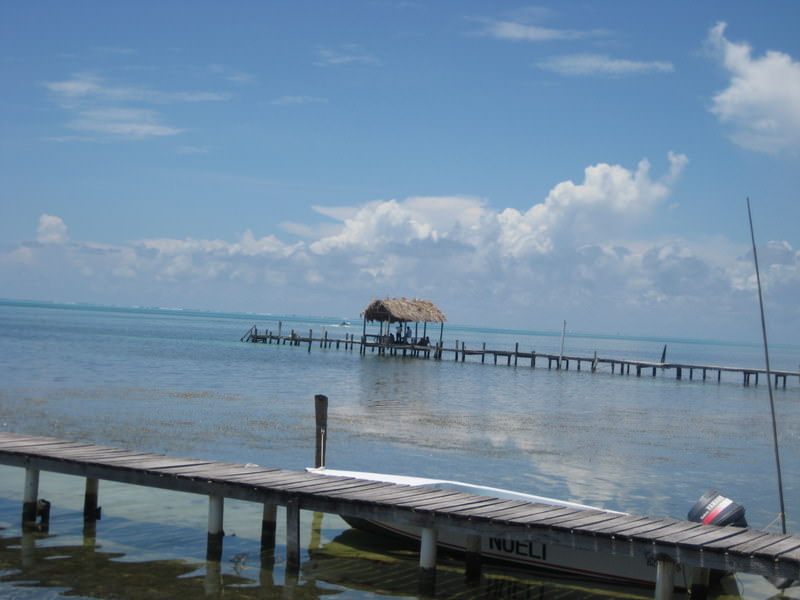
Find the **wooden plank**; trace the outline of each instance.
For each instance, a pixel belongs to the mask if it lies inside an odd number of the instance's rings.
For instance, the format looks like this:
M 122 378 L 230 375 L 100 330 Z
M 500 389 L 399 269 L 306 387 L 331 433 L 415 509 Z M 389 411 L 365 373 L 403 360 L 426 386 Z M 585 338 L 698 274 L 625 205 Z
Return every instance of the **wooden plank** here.
M 749 530 L 731 527 L 725 527 L 715 528 L 711 527 L 707 532 L 692 537 L 685 541 L 681 542 L 681 545 L 686 545 L 701 546 L 705 549 L 720 549 L 726 552 L 739 543 L 746 543 L 757 537 L 764 534 L 764 532 L 754 532 Z
M 675 523 L 673 520 L 665 519 L 648 519 L 648 522 L 645 522 L 638 526 L 634 526 L 623 530 L 615 532 L 615 536 L 635 540 L 649 539 L 648 535 L 653 532 L 661 530 Z
M 603 511 L 599 511 L 595 513 L 579 517 L 569 522 L 568 526 L 572 529 L 584 531 L 588 526 L 596 526 L 609 523 L 613 520 L 619 519 L 620 515 L 616 513 L 611 513 Z
M 438 512 L 448 513 L 454 510 L 469 508 L 486 504 L 486 499 L 472 495 L 468 495 L 465 497 L 450 497 L 436 503 L 426 505 L 425 510 L 435 510 Z
M 429 489 L 427 494 L 418 496 L 413 498 L 405 498 L 393 501 L 390 504 L 401 507 L 407 507 L 417 511 L 429 510 L 428 506 L 437 506 L 441 500 L 445 498 L 451 498 L 456 499 L 462 495 L 458 492 Z
M 560 528 L 566 528 L 571 529 L 571 522 L 578 519 L 586 513 L 585 509 L 565 509 L 570 512 L 564 512 L 545 517 L 537 521 L 537 524 L 545 526 L 557 526 Z
M 682 541 L 685 542 L 689 540 L 696 534 L 705 531 L 705 526 L 699 523 L 689 522 L 681 522 L 663 530 L 659 531 L 657 535 L 652 536 L 653 541 L 666 542 L 672 542 L 677 543 Z
M 570 511 L 575 509 L 566 509 L 561 506 L 543 504 L 531 503 L 530 508 L 525 514 L 513 517 L 500 514 L 494 516 L 493 519 L 505 520 L 511 523 L 520 523 L 528 525 L 537 525 L 541 520 L 546 519 L 564 514 L 564 511 Z
M 757 557 L 777 557 L 783 554 L 788 554 L 795 550 L 800 549 L 800 539 L 788 537 L 786 538 L 777 540 L 773 543 L 754 551 L 753 555 Z
M 464 514 L 474 518 L 484 518 L 498 511 L 513 509 L 528 505 L 528 503 L 517 501 L 504 500 L 493 498 L 484 498 L 484 504 L 477 505 L 466 508 L 461 507 L 445 508 L 439 509 L 444 513 L 456 515 Z

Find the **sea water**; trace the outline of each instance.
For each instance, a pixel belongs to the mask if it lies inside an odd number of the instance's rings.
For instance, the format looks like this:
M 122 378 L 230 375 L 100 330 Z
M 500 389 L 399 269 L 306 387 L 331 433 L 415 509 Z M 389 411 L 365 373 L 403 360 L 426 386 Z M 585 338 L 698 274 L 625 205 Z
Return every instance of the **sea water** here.
M 358 319 L 262 315 L 0 301 L 0 430 L 97 443 L 171 455 L 297 469 L 311 465 L 314 455 L 314 394 L 329 396 L 328 467 L 462 480 L 656 517 L 682 518 L 700 494 L 713 487 L 746 507 L 750 526 L 778 531 L 779 504 L 768 390 L 765 379 L 757 386 L 742 386 L 741 375 L 677 380 L 671 371 L 620 376 L 605 366 L 598 371 L 547 369 L 547 360 L 520 359 L 516 366 L 469 356 L 465 362 L 394 357 L 335 348 L 243 343 L 239 340 L 250 327 L 340 338 L 363 333 Z M 226 501 L 224 557 L 219 564 L 205 564 L 206 497 L 100 482 L 101 517 L 94 537 L 84 536 L 82 517 L 83 480 L 42 472 L 39 495 L 52 501 L 50 532 L 33 537 L 20 535 L 19 520 L 24 470 L 0 466 L 0 597 L 166 598 L 195 596 L 315 598 L 331 594 L 343 598 L 416 597 L 414 552 L 353 532 L 337 516 L 303 514 L 303 566 L 298 581 L 285 577 L 281 526 L 275 566 L 259 563 L 260 506 Z M 666 345 L 667 361 L 761 368 L 765 359 L 759 343 L 598 336 L 567 331 L 562 341 L 566 355 L 658 361 Z M 444 561 L 439 574 L 440 596 L 466 598 L 649 596 L 647 590 L 623 589 L 489 570 L 478 589 L 464 585 L 461 565 Z M 800 383 L 794 378 L 773 391 L 789 531 L 800 530 Z M 466 347 L 561 353 L 562 331 L 513 331 L 446 324 L 442 334 L 446 346 L 464 343 Z M 767 598 L 776 591 L 760 578 L 739 575 L 725 589 L 747 598 Z M 800 346 L 771 347 L 772 368 L 798 370 Z M 425 332 L 435 342 L 441 333 L 438 324 Z

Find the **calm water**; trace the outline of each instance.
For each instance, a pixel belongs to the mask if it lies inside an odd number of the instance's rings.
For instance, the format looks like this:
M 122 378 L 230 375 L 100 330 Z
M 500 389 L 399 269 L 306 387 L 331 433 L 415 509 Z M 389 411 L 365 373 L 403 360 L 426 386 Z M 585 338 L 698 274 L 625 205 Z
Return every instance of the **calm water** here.
M 302 469 L 313 461 L 314 393 L 330 396 L 328 467 L 401 473 L 472 481 L 657 517 L 682 517 L 698 496 L 712 486 L 745 505 L 751 526 L 777 530 L 778 503 L 766 385 L 744 388 L 738 375 L 708 382 L 617 375 L 486 364 L 392 358 L 341 350 L 239 343 L 239 338 L 254 323 L 265 329 L 328 331 L 330 337 L 362 332 L 360 323 L 340 328 L 339 320 L 0 302 L 0 429 L 108 444 L 175 455 Z M 224 555 L 221 564 L 205 565 L 206 498 L 101 482 L 102 516 L 95 539 L 82 536 L 82 480 L 43 473 L 39 494 L 53 502 L 50 535 L 21 539 L 19 523 L 23 470 L 0 466 L 0 597 L 168 598 L 205 595 L 244 598 L 297 597 L 416 598 L 414 554 L 351 531 L 338 517 L 303 514 L 304 564 L 299 581 L 285 581 L 280 546 L 274 569 L 262 569 L 258 561 L 260 508 L 246 503 L 226 502 Z M 764 352 L 755 344 L 581 336 L 568 332 L 565 353 L 658 360 L 666 342 L 668 361 L 761 367 Z M 605 590 L 581 584 L 490 571 L 479 589 L 464 587 L 458 563 L 444 565 L 439 580 L 443 597 L 461 598 L 648 596 L 641 590 Z M 789 530 L 800 530 L 800 386 L 795 378 L 775 393 Z M 469 346 L 559 352 L 561 334 L 446 326 L 443 335 L 447 345 L 462 340 Z M 740 577 L 730 583 L 745 598 L 768 598 L 775 590 L 758 578 Z M 773 368 L 798 369 L 800 347 L 771 348 Z M 427 334 L 438 339 L 438 327 Z

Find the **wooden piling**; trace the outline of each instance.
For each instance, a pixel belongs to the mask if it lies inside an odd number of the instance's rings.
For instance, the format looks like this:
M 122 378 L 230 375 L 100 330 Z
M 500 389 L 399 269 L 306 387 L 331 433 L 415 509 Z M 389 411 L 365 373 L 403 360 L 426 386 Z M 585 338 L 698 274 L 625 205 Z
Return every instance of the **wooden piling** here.
M 481 547 L 481 536 L 469 534 L 466 539 L 465 572 L 465 578 L 468 584 L 477 584 L 480 580 L 482 564 Z
M 223 528 L 224 497 L 210 494 L 209 499 L 208 524 L 207 549 L 206 557 L 208 561 L 213 561 L 217 562 L 221 560 L 224 533 Z
M 39 482 L 40 474 L 39 470 L 26 467 L 23 499 L 22 520 L 23 530 L 29 530 L 35 527 L 37 508 Z
M 294 497 L 288 499 L 286 503 L 286 568 L 287 574 L 296 577 L 299 575 L 300 562 L 300 511 L 298 498 Z
M 321 394 L 315 395 L 316 439 L 315 459 L 314 466 L 318 468 L 325 466 L 326 443 L 328 401 L 328 397 Z
M 277 521 L 277 505 L 266 502 L 263 506 L 261 529 L 261 545 L 260 549 L 262 570 L 267 568 L 271 571 L 274 566 L 275 560 L 276 527 Z
M 85 523 L 97 521 L 100 517 L 100 510 L 98 507 L 98 500 L 99 480 L 95 478 L 87 478 L 85 482 L 85 490 L 83 516 Z
M 657 569 L 655 595 L 655 600 L 670 600 L 673 598 L 674 586 L 674 574 L 675 566 L 673 562 L 666 560 L 658 560 L 657 565 Z
M 432 528 L 421 528 L 420 551 L 419 580 L 420 594 L 432 596 L 435 595 L 436 577 L 437 531 Z

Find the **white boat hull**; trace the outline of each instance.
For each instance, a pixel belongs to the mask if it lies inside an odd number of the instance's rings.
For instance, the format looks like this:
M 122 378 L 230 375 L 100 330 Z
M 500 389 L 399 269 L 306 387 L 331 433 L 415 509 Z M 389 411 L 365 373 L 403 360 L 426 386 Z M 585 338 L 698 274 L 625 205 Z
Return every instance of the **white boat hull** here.
M 586 577 L 635 584 L 653 585 L 656 580 L 656 562 L 643 557 L 621 556 L 581 550 L 533 541 L 505 539 L 501 537 L 482 537 L 481 554 L 486 559 L 524 568 L 549 570 L 576 577 Z M 521 500 L 567 507 L 604 510 L 589 506 L 544 497 L 487 487 L 442 480 L 373 473 L 334 470 L 322 468 L 308 471 L 333 476 L 340 476 L 407 485 L 432 487 L 462 491 L 492 497 Z M 400 524 L 343 517 L 353 527 L 412 540 L 420 540 L 420 529 Z M 466 535 L 443 529 L 437 533 L 437 546 L 450 551 L 466 552 Z M 687 579 L 677 564 L 675 579 L 675 587 L 686 587 Z M 608 510 L 612 514 L 625 514 Z

